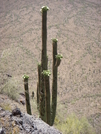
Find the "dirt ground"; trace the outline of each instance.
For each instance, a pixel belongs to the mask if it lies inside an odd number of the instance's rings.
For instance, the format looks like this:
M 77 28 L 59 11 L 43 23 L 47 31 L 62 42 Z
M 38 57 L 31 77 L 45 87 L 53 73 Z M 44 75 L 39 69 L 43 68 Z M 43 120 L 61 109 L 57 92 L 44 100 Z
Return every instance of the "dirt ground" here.
M 9 94 L 13 94 L 16 99 L 19 99 L 19 93 L 24 91 L 23 84 L 23 80 L 22 76 L 25 74 L 29 75 L 29 83 L 30 95 L 33 90 L 36 94 L 37 78 L 37 65 L 41 60 L 41 22 L 42 18 L 41 16 L 40 9 L 43 5 L 47 5 L 50 9 L 47 14 L 47 45 L 49 61 L 49 68 L 52 72 L 52 43 L 51 38 L 58 38 L 58 52 L 62 54 L 63 58 L 61 64 L 58 69 L 58 98 L 57 113 L 66 118 L 68 114 L 75 112 L 79 117 L 84 116 L 91 120 L 93 119 L 93 122 L 91 122 L 96 129 L 96 133 L 99 134 L 101 133 L 101 96 L 101 0 L 62 0 L 43 0 L 45 1 L 37 0 L 0 0 L 0 91 Z M 52 80 L 52 75 L 49 79 Z M 11 77 L 7 76 L 11 74 Z M 18 96 L 15 95 L 18 94 Z

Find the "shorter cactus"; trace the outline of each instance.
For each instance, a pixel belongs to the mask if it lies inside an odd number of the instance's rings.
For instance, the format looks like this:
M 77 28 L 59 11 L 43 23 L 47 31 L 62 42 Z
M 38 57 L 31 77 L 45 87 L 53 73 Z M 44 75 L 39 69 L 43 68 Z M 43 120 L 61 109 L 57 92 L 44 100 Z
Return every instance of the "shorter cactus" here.
M 42 74 L 44 75 L 44 79 L 45 93 L 45 118 L 46 118 L 45 122 L 50 125 L 51 123 L 50 116 L 51 118 L 50 111 L 50 83 L 49 78 L 50 74 L 51 74 L 49 70 L 43 70 Z
M 27 113 L 31 115 L 31 109 L 30 102 L 29 93 L 28 84 L 28 80 L 29 76 L 25 75 L 23 76 L 24 82 L 25 93 L 26 105 Z

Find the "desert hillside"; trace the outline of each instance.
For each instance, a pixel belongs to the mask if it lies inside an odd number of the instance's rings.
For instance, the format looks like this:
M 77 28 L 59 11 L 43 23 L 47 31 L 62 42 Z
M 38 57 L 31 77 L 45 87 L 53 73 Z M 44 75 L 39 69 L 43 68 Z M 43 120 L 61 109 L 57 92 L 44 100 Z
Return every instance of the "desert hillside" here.
M 37 65 L 41 60 L 41 49 L 42 45 L 41 40 L 41 26 L 42 16 L 40 12 L 40 8 L 44 5 L 47 5 L 50 9 L 47 14 L 47 45 L 49 61 L 48 63 L 48 67 L 52 72 L 52 43 L 51 38 L 58 38 L 58 53 L 62 53 L 63 57 L 61 64 L 58 69 L 58 94 L 57 113 L 57 117 L 64 120 L 69 114 L 74 113 L 79 117 L 85 116 L 89 121 L 95 129 L 97 134 L 101 134 L 101 0 L 50 0 L 52 1 L 46 0 L 43 1 L 39 0 L 0 0 L 0 94 L 0 106 L 8 105 L 19 105 L 20 108 L 25 111 L 25 106 L 17 104 L 14 100 L 12 104 L 10 99 L 9 99 L 2 95 L 4 94 L 8 95 L 11 99 L 18 101 L 23 98 L 19 93 L 24 93 L 23 80 L 22 76 L 25 74 L 29 75 L 29 84 L 30 96 L 33 90 L 36 94 L 37 82 L 38 77 L 37 74 Z M 34 102 L 31 98 L 31 105 L 33 110 L 33 114 L 37 115 L 36 96 L 35 97 Z M 50 82 L 52 79 L 52 74 L 50 77 Z

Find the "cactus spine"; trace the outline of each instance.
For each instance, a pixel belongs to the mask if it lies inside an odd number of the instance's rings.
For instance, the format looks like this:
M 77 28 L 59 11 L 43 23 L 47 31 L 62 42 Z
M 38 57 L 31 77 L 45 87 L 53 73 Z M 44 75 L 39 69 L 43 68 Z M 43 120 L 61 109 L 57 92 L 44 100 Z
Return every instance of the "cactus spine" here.
M 23 76 L 24 82 L 25 94 L 26 101 L 26 105 L 27 113 L 31 115 L 31 109 L 30 102 L 29 93 L 28 84 L 28 80 L 29 76 L 25 75 Z

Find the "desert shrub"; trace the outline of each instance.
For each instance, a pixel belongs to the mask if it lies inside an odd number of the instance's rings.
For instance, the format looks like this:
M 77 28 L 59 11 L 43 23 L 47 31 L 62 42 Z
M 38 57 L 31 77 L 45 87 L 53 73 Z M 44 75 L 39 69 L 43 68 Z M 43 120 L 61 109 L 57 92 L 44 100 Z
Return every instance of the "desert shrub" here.
M 17 101 L 18 99 L 19 92 L 18 88 L 18 84 L 16 80 L 13 78 L 12 78 L 7 81 L 9 82 L 6 82 L 4 86 L 0 92 L 1 93 L 3 93 L 7 95 L 12 99 Z
M 1 102 L 0 106 L 5 110 L 11 111 L 11 108 L 10 104 L 6 103 L 8 104 L 2 103 Z
M 79 120 L 75 114 L 72 114 L 68 116 L 66 120 L 61 122 L 56 116 L 55 120 L 55 124 L 56 128 L 60 130 L 62 132 L 64 133 L 62 134 L 95 134 L 94 130 L 90 124 L 89 123 L 87 119 L 83 117 L 80 119 Z

